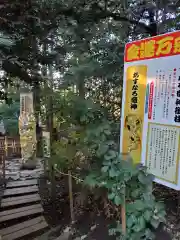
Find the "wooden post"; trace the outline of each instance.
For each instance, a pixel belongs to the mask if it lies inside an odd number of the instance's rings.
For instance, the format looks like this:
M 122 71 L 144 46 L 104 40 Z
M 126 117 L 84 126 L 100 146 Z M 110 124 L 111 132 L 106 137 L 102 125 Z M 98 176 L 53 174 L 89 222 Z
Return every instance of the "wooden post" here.
M 123 194 L 123 202 L 121 206 L 121 217 L 122 227 L 122 231 L 125 237 L 126 235 L 126 186 L 124 186 L 123 191 L 124 189 Z M 122 154 L 122 160 L 125 161 L 127 160 L 128 155 L 126 154 Z
M 6 166 L 5 161 L 5 154 L 3 154 L 1 158 L 2 158 L 3 172 L 3 184 L 5 187 L 5 181 L 6 177 L 5 170 Z
M 47 176 L 47 158 L 43 156 L 43 161 L 44 171 L 44 175 Z
M 68 170 L 68 181 L 69 189 L 69 193 L 70 207 L 71 219 L 72 225 L 75 221 L 74 213 L 73 198 L 73 194 L 72 183 L 72 179 L 71 172 L 72 171 Z
M 6 173 L 6 167 L 5 160 L 8 154 L 7 153 L 8 147 L 7 143 L 7 139 L 6 136 L 4 136 L 3 147 L 2 161 L 3 169 L 3 184 L 5 187 Z
M 52 145 L 53 143 L 53 89 L 54 85 L 53 80 L 53 68 L 51 64 L 48 69 L 49 69 L 49 79 L 48 96 L 48 130 L 50 134 L 50 161 L 51 179 L 51 195 L 52 201 L 54 201 L 56 197 L 56 187 L 55 176 L 54 163 L 52 159 L 53 153 Z
M 50 175 L 51 173 L 51 196 L 52 202 L 54 202 L 56 198 L 56 188 L 55 175 L 54 164 L 52 163 L 50 163 L 51 169 L 50 168 L 51 172 Z M 51 159 L 50 161 L 52 161 Z
M 8 156 L 8 140 L 6 136 L 4 138 L 4 155 L 6 159 Z
M 178 192 L 177 193 L 177 197 L 178 203 L 177 206 L 178 204 L 177 210 L 177 214 L 176 212 L 177 219 L 179 217 L 180 213 L 180 193 Z
M 126 235 L 126 214 L 125 201 L 124 203 L 121 207 L 121 214 L 122 228 L 123 234 Z

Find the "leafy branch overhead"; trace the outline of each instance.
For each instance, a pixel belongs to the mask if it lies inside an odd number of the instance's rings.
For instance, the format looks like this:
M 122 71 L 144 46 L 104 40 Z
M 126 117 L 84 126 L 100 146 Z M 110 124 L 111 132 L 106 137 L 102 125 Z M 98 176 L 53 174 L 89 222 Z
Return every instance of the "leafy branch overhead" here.
M 38 82 L 43 82 L 43 78 L 40 73 L 41 66 L 48 65 L 54 63 L 60 71 L 67 69 L 64 61 L 70 52 L 75 51 L 71 48 L 79 43 L 88 49 L 92 38 L 90 35 L 95 36 L 94 29 L 101 31 L 104 24 L 109 23 L 105 27 L 108 32 L 112 26 L 122 35 L 126 35 L 123 41 L 128 41 L 127 35 L 145 34 L 152 35 L 157 34 L 157 30 L 163 32 L 166 28 L 167 24 L 173 24 L 176 18 L 176 12 L 180 3 L 178 1 L 175 6 L 172 1 L 164 1 L 160 4 L 150 0 L 128 1 L 118 1 L 110 0 L 98 1 L 94 0 L 88 1 L 50 1 L 46 0 L 42 1 L 10 1 L 1 4 L 0 12 L 1 16 L 1 33 L 11 38 L 0 44 L 0 53 L 2 64 L 2 68 L 6 73 L 12 77 L 17 77 L 29 84 Z M 45 44 L 52 47 L 49 50 L 44 54 L 41 47 Z M 171 17 L 167 13 L 168 11 L 172 13 Z M 120 52 L 123 53 L 123 46 Z M 161 21 L 157 21 L 160 17 Z M 158 11 L 159 16 L 156 15 Z M 80 37 L 78 41 L 78 36 Z

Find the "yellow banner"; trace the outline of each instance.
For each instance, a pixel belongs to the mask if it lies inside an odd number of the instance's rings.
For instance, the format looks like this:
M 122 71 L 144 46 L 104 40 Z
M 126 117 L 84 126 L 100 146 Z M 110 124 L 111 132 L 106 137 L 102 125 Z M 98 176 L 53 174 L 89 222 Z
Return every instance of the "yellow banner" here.
M 126 87 L 125 102 L 122 104 L 125 104 L 124 109 L 124 124 L 123 128 L 122 149 L 122 153 L 125 154 L 130 153 L 134 163 L 140 163 L 141 161 L 142 138 L 143 125 L 144 119 L 144 110 L 146 93 L 147 75 L 147 65 L 138 65 L 136 66 L 132 66 L 127 69 L 126 78 Z

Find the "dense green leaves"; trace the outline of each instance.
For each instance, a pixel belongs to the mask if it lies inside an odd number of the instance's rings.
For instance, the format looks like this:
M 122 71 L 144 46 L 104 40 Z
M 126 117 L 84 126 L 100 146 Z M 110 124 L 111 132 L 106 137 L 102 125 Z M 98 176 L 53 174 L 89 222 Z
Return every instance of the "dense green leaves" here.
M 138 179 L 141 183 L 146 185 L 151 184 L 154 179 L 154 176 L 150 174 L 147 175 L 147 174 L 141 172 L 138 177 Z
M 105 173 L 108 171 L 109 167 L 110 166 L 105 166 L 103 167 L 102 167 L 101 171 Z
M 147 210 L 144 212 L 144 218 L 148 223 L 150 221 L 153 213 L 151 211 Z
M 88 170 L 89 174 L 85 177 L 84 184 L 89 186 L 92 188 L 102 188 L 107 190 L 108 194 L 108 199 L 117 207 L 125 204 L 127 221 L 127 239 L 136 240 L 134 239 L 147 236 L 154 238 L 149 228 L 150 224 L 153 228 L 158 226 L 160 222 L 164 221 L 165 212 L 163 206 L 155 201 L 155 199 L 152 193 L 152 186 L 153 176 L 147 173 L 146 167 L 140 166 L 133 165 L 132 159 L 128 156 L 125 162 L 123 158 L 118 152 L 118 145 L 114 140 L 114 136 L 110 134 L 116 129 L 116 125 L 112 122 L 108 120 L 105 109 L 101 109 L 100 112 L 98 105 L 92 103 L 88 100 L 83 100 L 77 96 L 71 97 L 68 100 L 67 105 L 63 107 L 63 114 L 66 124 L 62 123 L 66 130 L 69 129 L 68 140 L 65 144 L 65 149 L 62 145 L 63 141 L 57 147 L 59 156 L 66 156 L 65 160 L 72 169 L 76 169 L 75 156 L 77 151 L 83 152 L 88 160 Z M 116 235 L 123 236 L 121 226 L 119 223 L 118 227 L 113 230 Z M 70 127 L 72 123 L 76 126 L 80 123 L 75 135 Z M 77 135 L 77 132 L 81 132 L 83 128 L 83 134 Z M 72 118 L 68 118 L 70 114 Z
M 108 199 L 117 206 L 125 205 L 127 221 L 127 235 L 124 239 L 153 239 L 153 235 L 149 229 L 149 225 L 156 229 L 159 225 L 159 223 L 164 221 L 165 212 L 162 204 L 156 202 L 152 192 L 152 182 L 154 178 L 151 174 L 148 174 L 146 167 L 134 165 L 131 158 L 128 156 L 126 160 L 118 153 L 116 144 L 114 143 L 113 138 L 109 133 L 113 131 L 114 124 L 100 119 L 98 125 L 96 121 L 96 130 L 89 130 L 87 126 L 91 126 L 91 122 L 86 125 L 87 132 L 86 143 L 92 151 L 93 155 L 90 151 L 89 156 L 94 157 L 96 160 L 97 164 L 101 165 L 101 171 L 95 176 L 96 182 L 93 186 L 106 188 L 108 192 Z M 110 231 L 111 234 L 115 234 L 120 236 L 120 240 L 123 237 L 121 225 L 119 225 Z M 104 135 L 105 129 L 109 130 L 108 134 Z M 92 186 L 90 179 L 88 184 Z
M 101 143 L 103 144 L 100 144 L 98 149 L 97 152 L 97 156 L 100 157 L 106 153 L 108 151 L 109 147 L 108 145 Z
M 19 134 L 18 123 L 19 114 L 20 104 L 20 99 L 18 95 L 18 98 L 16 94 L 15 94 L 13 95 L 12 96 L 12 101 L 10 105 L 8 105 L 4 102 L 5 103 L 1 103 L 0 108 L 0 121 L 3 121 L 5 129 L 7 135 L 13 136 L 17 136 Z
M 85 185 L 89 185 L 91 187 L 95 187 L 97 184 L 98 186 L 97 177 L 95 174 L 90 174 L 85 178 L 84 183 Z

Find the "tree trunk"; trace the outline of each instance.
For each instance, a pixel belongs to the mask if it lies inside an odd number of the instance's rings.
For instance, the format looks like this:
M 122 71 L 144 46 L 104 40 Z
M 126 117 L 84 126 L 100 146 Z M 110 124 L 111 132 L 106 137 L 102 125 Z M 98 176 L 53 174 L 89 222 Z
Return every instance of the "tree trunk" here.
M 54 162 L 52 161 L 53 151 L 52 147 L 53 141 L 53 69 L 51 64 L 49 67 L 49 77 L 48 100 L 48 130 L 50 133 L 50 154 L 51 158 L 50 159 L 50 165 L 49 163 L 51 174 L 51 195 L 52 201 L 54 201 L 56 197 L 56 192 L 55 175 Z
M 33 87 L 34 103 L 34 110 L 36 122 L 36 137 L 37 141 L 36 146 L 36 155 L 37 157 L 41 157 L 43 156 L 42 149 L 42 130 L 39 124 L 40 121 L 39 116 L 39 115 L 41 111 L 41 106 L 40 101 L 41 103 L 40 95 L 41 87 L 40 89 L 40 84 L 37 80 L 37 82 L 35 82 Z

